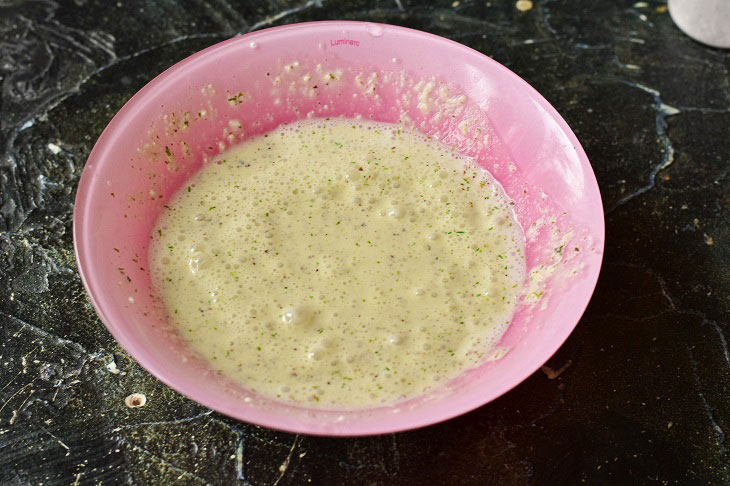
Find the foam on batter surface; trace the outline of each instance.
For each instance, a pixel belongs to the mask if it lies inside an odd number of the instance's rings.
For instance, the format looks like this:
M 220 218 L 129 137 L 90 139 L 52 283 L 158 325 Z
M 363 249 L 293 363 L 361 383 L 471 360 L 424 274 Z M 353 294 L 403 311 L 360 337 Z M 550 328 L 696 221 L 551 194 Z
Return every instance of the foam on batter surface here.
M 315 119 L 290 124 L 236 146 L 203 168 L 171 201 L 156 226 L 150 256 L 154 282 L 173 319 L 192 348 L 216 368 L 260 394 L 309 406 L 359 408 L 394 402 L 420 394 L 483 362 L 505 331 L 517 304 L 525 274 L 524 235 L 501 188 L 486 171 L 445 145 L 397 125 L 344 119 Z

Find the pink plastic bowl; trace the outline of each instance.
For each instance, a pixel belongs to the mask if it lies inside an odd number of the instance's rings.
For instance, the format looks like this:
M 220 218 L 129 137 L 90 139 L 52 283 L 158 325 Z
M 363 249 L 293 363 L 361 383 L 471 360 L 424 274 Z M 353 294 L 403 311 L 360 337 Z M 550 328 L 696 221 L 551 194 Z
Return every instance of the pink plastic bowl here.
M 601 199 L 592 169 L 574 134 L 547 101 L 518 76 L 491 59 L 467 47 L 430 34 L 388 25 L 338 21 L 291 25 L 248 34 L 217 44 L 174 65 L 138 92 L 110 122 L 90 154 L 79 184 L 74 217 L 74 239 L 80 274 L 98 314 L 111 333 L 138 362 L 167 385 L 202 404 L 237 419 L 291 432 L 330 435 L 367 435 L 416 428 L 460 415 L 502 395 L 538 369 L 561 345 L 578 322 L 594 290 L 603 254 L 604 224 Z M 218 374 L 186 347 L 157 299 L 147 272 L 150 233 L 163 205 L 210 157 L 246 138 L 306 116 L 344 116 L 407 123 L 475 157 L 498 179 L 515 203 L 515 212 L 527 235 L 527 257 L 530 280 L 526 297 L 491 360 L 430 394 L 394 405 L 362 410 L 320 410 L 288 405 L 259 396 Z

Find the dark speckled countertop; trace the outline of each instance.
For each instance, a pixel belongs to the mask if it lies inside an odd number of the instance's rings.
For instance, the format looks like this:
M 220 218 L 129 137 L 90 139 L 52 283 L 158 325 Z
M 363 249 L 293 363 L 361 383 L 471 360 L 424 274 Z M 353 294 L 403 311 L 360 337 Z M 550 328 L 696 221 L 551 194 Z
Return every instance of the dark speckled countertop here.
M 0 0 L 0 431 L 0 483 L 9 485 L 140 484 L 507 484 L 729 484 L 730 356 L 727 341 L 730 325 L 730 61 L 729 52 L 701 46 L 676 30 L 662 1 L 536 0 L 533 9 L 521 12 L 512 1 L 455 1 L 385 0 L 377 2 L 324 0 L 204 1 Z M 594 298 L 575 332 L 545 367 L 507 395 L 465 416 L 420 430 L 371 438 L 337 439 L 290 435 L 242 423 L 212 412 L 176 394 L 140 368 L 115 342 L 91 309 L 76 271 L 71 235 L 73 195 L 87 155 L 107 122 L 129 97 L 161 71 L 194 52 L 238 33 L 291 22 L 345 18 L 405 25 L 454 39 L 495 58 L 534 85 L 570 123 L 591 159 L 605 200 L 607 232 L 605 263 Z M 126 407 L 123 398 L 134 392 L 146 394 L 146 406 L 134 409 Z

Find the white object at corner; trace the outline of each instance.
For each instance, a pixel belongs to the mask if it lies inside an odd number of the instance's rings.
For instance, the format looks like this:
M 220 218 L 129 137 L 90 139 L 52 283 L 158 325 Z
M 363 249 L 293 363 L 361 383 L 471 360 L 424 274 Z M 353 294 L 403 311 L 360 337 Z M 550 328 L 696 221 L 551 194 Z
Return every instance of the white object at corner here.
M 711 46 L 723 48 L 730 48 L 730 0 L 668 0 L 668 7 L 672 18 L 676 25 L 689 36 L 698 41 Z

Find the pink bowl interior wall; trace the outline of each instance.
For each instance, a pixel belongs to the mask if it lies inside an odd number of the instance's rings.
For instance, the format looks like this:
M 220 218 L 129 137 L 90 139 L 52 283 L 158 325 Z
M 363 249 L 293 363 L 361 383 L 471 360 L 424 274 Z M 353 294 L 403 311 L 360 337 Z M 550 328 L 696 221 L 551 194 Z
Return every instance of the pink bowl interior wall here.
M 217 45 L 167 71 L 136 95 L 113 120 L 90 156 L 79 191 L 75 228 L 81 271 L 98 312 L 118 341 L 161 380 L 208 406 L 235 417 L 286 430 L 327 434 L 360 434 L 390 431 L 422 425 L 469 410 L 507 391 L 539 367 L 566 338 L 581 315 L 595 285 L 603 249 L 603 213 L 597 185 L 585 155 L 567 126 L 539 94 L 502 66 L 469 49 L 430 35 L 388 26 L 342 22 L 312 24 L 265 31 Z M 157 302 L 147 271 L 147 247 L 154 223 L 171 196 L 202 166 L 205 157 L 219 153 L 218 142 L 227 142 L 227 134 L 237 141 L 310 114 L 317 116 L 352 116 L 395 122 L 406 112 L 418 129 L 444 139 L 479 159 L 496 177 L 516 203 L 516 211 L 523 228 L 550 218 L 588 247 L 573 259 L 580 271 L 574 278 L 550 282 L 545 293 L 551 296 L 545 309 L 537 305 L 521 308 L 500 344 L 511 349 L 503 358 L 471 372 L 437 394 L 398 406 L 364 411 L 315 411 L 250 396 L 244 389 L 211 372 L 207 365 L 189 352 L 169 325 L 163 307 Z M 422 79 L 448 84 L 452 94 L 461 90 L 467 97 L 465 112 L 453 119 L 438 120 L 402 100 L 404 92 L 418 93 L 412 83 Z M 526 248 L 529 264 L 547 263 L 553 251 L 543 233 Z M 377 97 L 365 93 L 368 75 L 378 73 Z M 287 92 L 290 79 L 301 79 L 307 73 L 316 73 L 311 83 L 298 80 L 294 93 Z M 342 80 L 323 85 L 335 70 L 342 69 Z M 355 39 L 359 45 L 330 45 L 335 39 Z M 408 72 L 410 83 L 403 88 L 399 72 Z M 470 120 L 469 130 L 459 130 L 458 121 Z M 282 74 L 281 90 L 271 79 Z M 488 144 L 473 142 L 478 137 L 488 136 Z M 352 83 L 358 73 L 363 73 L 363 83 Z M 313 83 L 319 84 L 316 95 L 311 94 Z M 240 91 L 245 95 L 230 102 Z

